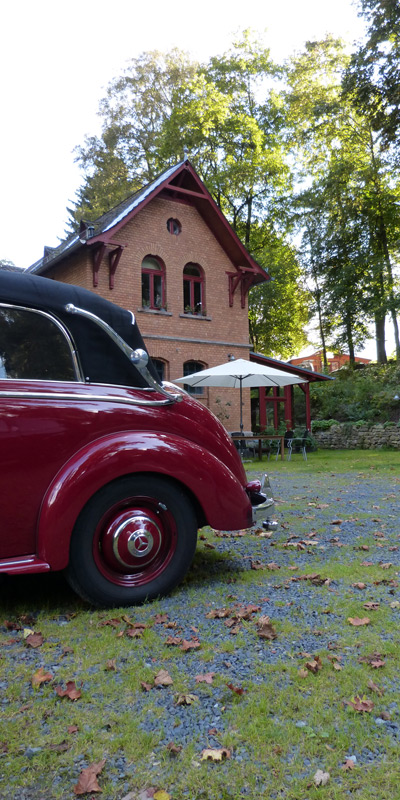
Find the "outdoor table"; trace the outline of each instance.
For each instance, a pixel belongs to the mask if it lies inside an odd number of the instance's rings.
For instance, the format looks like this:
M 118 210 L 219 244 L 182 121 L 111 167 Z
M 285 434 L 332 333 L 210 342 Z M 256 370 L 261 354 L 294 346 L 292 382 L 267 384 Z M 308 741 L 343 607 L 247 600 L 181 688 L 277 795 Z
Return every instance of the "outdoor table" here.
M 237 434 L 232 434 L 231 437 L 232 439 L 237 441 L 242 440 L 258 440 L 258 456 L 259 460 L 262 460 L 262 442 L 265 441 L 276 440 L 280 440 L 280 451 L 281 459 L 284 460 L 284 447 L 285 443 L 284 439 L 284 435 L 261 435 L 253 434 L 252 436 Z

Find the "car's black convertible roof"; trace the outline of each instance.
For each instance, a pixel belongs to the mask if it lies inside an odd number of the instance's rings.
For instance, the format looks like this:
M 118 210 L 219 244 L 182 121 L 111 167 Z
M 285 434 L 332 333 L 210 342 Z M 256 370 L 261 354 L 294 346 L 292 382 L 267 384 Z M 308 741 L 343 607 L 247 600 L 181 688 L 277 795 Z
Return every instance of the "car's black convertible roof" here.
M 42 310 L 52 313 L 60 319 L 70 331 L 77 347 L 84 374 L 91 382 L 110 383 L 143 387 L 147 384 L 131 362 L 104 331 L 92 321 L 66 311 L 66 305 L 71 303 L 96 315 L 113 328 L 130 347 L 146 349 L 137 324 L 133 322 L 131 313 L 95 294 L 81 287 L 25 273 L 19 273 L 0 270 L 0 302 Z M 149 359 L 149 369 L 153 377 L 157 380 L 157 374 Z

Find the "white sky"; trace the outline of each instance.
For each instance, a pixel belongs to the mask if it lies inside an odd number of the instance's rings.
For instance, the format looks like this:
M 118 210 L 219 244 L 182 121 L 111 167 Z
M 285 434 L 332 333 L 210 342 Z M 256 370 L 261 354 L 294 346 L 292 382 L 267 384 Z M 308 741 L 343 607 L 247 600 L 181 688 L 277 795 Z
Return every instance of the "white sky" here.
M 99 133 L 98 105 L 110 80 L 120 73 L 127 61 L 144 51 L 155 49 L 167 51 L 176 46 L 201 59 L 220 54 L 228 49 L 235 35 L 248 27 L 259 33 L 275 60 L 282 60 L 302 48 L 305 41 L 332 33 L 350 41 L 361 35 L 363 27 L 350 0 L 285 0 L 203 0 L 199 3 L 131 0 L 20 0 L 16 2 L 2 0 L 0 66 L 1 74 L 0 99 L 2 114 L 0 138 L 0 258 L 7 258 L 20 267 L 27 267 L 42 256 L 44 245 L 55 246 L 64 235 L 67 218 L 66 208 L 83 179 L 74 161 L 73 148 L 82 143 L 85 135 Z

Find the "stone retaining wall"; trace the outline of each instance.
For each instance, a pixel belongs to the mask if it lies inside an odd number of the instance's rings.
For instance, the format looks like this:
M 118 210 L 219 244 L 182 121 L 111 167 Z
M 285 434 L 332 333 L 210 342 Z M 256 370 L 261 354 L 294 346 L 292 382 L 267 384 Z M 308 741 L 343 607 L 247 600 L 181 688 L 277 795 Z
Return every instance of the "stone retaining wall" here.
M 313 435 L 319 447 L 323 449 L 376 449 L 390 447 L 396 449 L 400 449 L 400 427 L 389 427 L 385 428 L 381 425 L 367 426 L 357 427 L 346 424 L 337 424 L 324 431 L 316 431 Z

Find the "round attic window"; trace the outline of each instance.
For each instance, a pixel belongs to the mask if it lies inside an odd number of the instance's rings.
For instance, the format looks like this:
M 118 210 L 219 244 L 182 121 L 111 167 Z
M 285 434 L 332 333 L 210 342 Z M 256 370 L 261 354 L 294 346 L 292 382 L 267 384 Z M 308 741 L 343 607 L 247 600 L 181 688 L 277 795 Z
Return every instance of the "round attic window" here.
M 181 232 L 182 228 L 181 224 L 178 219 L 170 218 L 167 221 L 167 229 L 169 233 L 175 235 L 179 235 Z

